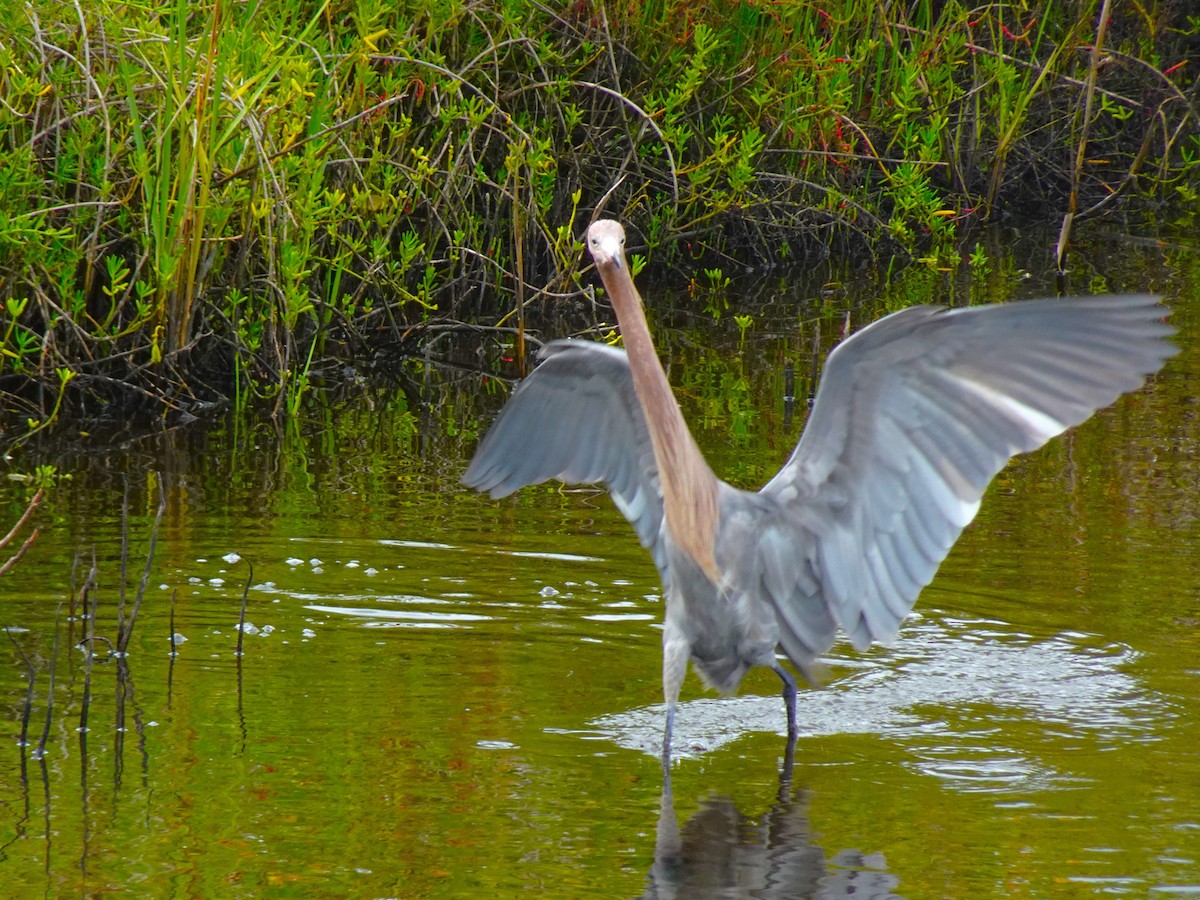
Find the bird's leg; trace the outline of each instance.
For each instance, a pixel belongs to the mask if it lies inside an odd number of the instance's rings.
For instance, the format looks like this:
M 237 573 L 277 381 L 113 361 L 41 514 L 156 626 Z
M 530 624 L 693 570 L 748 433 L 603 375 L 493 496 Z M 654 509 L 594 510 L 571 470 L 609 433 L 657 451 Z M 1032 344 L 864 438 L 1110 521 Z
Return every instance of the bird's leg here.
M 670 767 L 672 735 L 676 705 L 675 701 L 668 701 L 662 749 L 662 764 L 664 772 L 664 778 L 669 780 L 670 776 Z
M 671 755 L 671 744 L 677 700 L 686 671 L 689 654 L 688 643 L 673 633 L 669 626 L 664 630 L 663 653 L 663 689 L 667 710 L 662 752 L 662 761 L 664 772 L 669 774 Z
M 772 668 L 783 682 L 783 697 L 787 711 L 789 744 L 795 741 L 798 735 L 797 706 L 797 684 L 793 676 L 777 662 Z

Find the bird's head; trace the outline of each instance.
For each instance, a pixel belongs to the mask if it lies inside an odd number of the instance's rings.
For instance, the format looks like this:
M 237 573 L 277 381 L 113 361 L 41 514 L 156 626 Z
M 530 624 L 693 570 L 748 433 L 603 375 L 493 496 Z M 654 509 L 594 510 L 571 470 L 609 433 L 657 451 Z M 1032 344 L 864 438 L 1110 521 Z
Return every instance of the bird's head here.
M 624 229 L 619 222 L 609 219 L 600 219 L 591 224 L 587 233 L 588 248 L 598 268 L 612 267 L 620 268 L 625 266 L 623 249 L 625 241 Z

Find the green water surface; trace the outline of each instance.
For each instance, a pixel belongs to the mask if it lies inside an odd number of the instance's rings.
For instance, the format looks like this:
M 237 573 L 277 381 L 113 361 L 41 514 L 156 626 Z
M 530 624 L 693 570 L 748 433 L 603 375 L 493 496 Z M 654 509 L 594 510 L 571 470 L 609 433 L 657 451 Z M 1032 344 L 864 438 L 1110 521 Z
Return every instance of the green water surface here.
M 4 463 L 11 474 L 48 461 L 69 473 L 38 514 L 41 536 L 0 586 L 0 779 L 0 895 L 18 897 L 130 893 L 145 897 L 852 896 L 930 898 L 1200 895 L 1200 288 L 1194 252 L 1099 248 L 1087 260 L 1113 289 L 1151 288 L 1169 295 L 1183 352 L 1145 389 L 1004 471 L 893 646 L 861 654 L 840 643 L 829 656 L 832 682 L 801 697 L 802 732 L 790 774 L 784 772 L 784 719 L 774 674 L 752 672 L 737 699 L 717 700 L 689 675 L 678 717 L 681 753 L 666 806 L 656 751 L 660 733 L 660 588 L 651 562 L 603 493 L 543 485 L 499 502 L 460 489 L 456 476 L 505 393 L 460 370 L 433 373 L 431 395 L 377 387 L 339 403 L 312 403 L 300 424 L 222 419 L 152 438 L 107 440 L 96 434 L 23 451 Z M 654 312 L 673 383 L 716 472 L 746 487 L 763 483 L 787 455 L 799 432 L 814 344 L 822 355 L 848 320 L 857 328 L 905 298 L 883 285 L 870 300 L 822 290 L 820 279 L 756 316 L 743 338 L 732 322 L 739 297 L 680 297 Z M 114 640 L 121 589 L 122 505 L 129 496 L 127 605 L 137 593 L 159 497 L 167 503 L 128 658 L 99 653 L 89 672 L 67 601 L 95 558 L 99 583 L 97 632 Z M 1003 271 L 983 286 L 937 272 L 906 287 L 939 301 L 1033 296 L 1053 287 Z M 24 509 L 24 486 L 6 482 L 0 532 Z M 797 414 L 787 421 L 780 400 L 789 361 L 799 378 Z M 244 650 L 235 655 L 241 594 L 248 583 Z M 185 642 L 170 656 L 171 619 Z M 35 751 L 49 722 L 44 757 Z

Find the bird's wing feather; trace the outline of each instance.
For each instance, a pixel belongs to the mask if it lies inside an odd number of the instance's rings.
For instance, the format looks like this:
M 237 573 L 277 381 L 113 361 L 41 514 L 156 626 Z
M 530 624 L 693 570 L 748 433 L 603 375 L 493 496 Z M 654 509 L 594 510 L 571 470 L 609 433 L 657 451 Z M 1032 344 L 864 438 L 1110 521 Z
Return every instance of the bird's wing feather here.
M 478 449 L 462 479 L 465 484 L 500 498 L 528 485 L 540 483 L 553 478 L 568 483 L 604 482 L 619 510 L 633 526 L 642 544 L 650 550 L 665 583 L 667 578 L 667 553 L 662 534 L 662 498 L 652 444 L 624 350 L 588 341 L 554 341 L 542 348 L 539 366 L 517 387 Z
M 762 572 L 761 587 L 775 609 L 784 649 L 802 667 L 831 644 L 840 624 L 858 648 L 892 637 L 962 530 L 974 517 L 987 484 L 1013 455 L 1032 450 L 1139 385 L 1178 349 L 1166 339 L 1174 331 L 1163 321 L 1166 311 L 1153 296 L 1109 296 L 1033 301 L 974 308 L 913 307 L 886 317 L 842 342 L 829 356 L 808 424 L 789 461 L 760 494 L 774 506 L 761 523 L 757 565 Z

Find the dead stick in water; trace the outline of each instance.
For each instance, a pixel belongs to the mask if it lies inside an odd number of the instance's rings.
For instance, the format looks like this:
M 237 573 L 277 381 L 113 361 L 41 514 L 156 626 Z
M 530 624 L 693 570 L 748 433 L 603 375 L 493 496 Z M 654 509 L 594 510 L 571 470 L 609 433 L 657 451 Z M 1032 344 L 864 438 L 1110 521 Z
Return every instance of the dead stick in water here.
M 43 499 L 44 491 L 40 488 L 29 502 L 25 511 L 10 531 L 0 542 L 0 548 L 7 546 L 26 523 Z M 22 557 L 39 535 L 40 529 L 34 528 L 29 536 L 13 556 L 12 556 L 0 566 L 0 575 L 6 574 Z
M 0 566 L 0 575 L 7 573 L 23 556 L 40 534 L 40 529 L 35 528 L 16 553 Z
M 90 706 L 92 661 L 94 656 L 95 628 L 98 603 L 98 589 L 96 578 L 98 570 L 94 545 L 92 551 L 92 565 L 82 590 L 86 603 L 90 596 L 90 603 L 85 608 L 85 636 L 83 642 L 85 649 L 85 661 L 83 695 L 81 703 L 80 720 L 79 726 L 81 735 L 87 731 Z
M 177 649 L 175 625 L 175 610 L 177 594 L 177 590 L 173 588 L 170 609 L 170 633 L 171 651 L 169 659 L 167 694 L 167 709 L 172 708 L 173 692 L 173 670 L 178 653 Z
M 98 613 L 98 566 L 94 544 L 91 553 L 92 558 L 91 565 L 82 590 L 84 598 L 85 636 L 90 653 L 96 634 L 96 625 Z
M 30 501 L 25 511 L 7 535 L 2 539 L 0 539 L 0 548 L 4 547 L 13 540 L 16 535 L 26 523 L 38 506 L 43 498 L 44 493 L 42 489 L 39 489 Z
M 253 578 L 253 563 L 247 560 L 249 567 L 249 572 L 243 592 L 238 628 L 238 637 L 236 655 L 240 658 L 243 652 L 244 631 L 246 612 L 247 608 L 248 594 Z
M 123 650 L 125 626 L 125 614 L 128 568 L 129 536 L 129 480 L 125 476 L 121 515 L 120 576 L 117 610 L 117 642 L 118 652 Z
M 171 649 L 171 656 L 175 657 L 177 653 L 175 618 L 175 613 L 177 594 L 177 589 L 172 590 L 169 614 L 169 634 Z
M 134 627 L 147 587 L 155 551 L 158 533 L 166 506 L 166 501 L 161 474 L 156 472 L 159 491 L 159 502 L 154 523 L 152 528 L 146 562 L 128 621 L 123 631 L 118 635 L 118 652 L 124 655 Z
M 28 746 L 28 728 L 31 717 L 35 691 L 36 672 L 30 660 L 12 634 L 11 629 L 5 627 L 5 632 L 16 649 L 26 667 L 28 676 L 28 683 L 22 719 L 20 742 L 22 748 Z
M 57 605 L 56 612 L 53 648 L 49 673 L 46 718 L 41 739 L 35 753 L 36 758 L 43 759 L 51 728 L 54 704 L 55 677 L 60 644 L 60 621 L 62 602 Z

